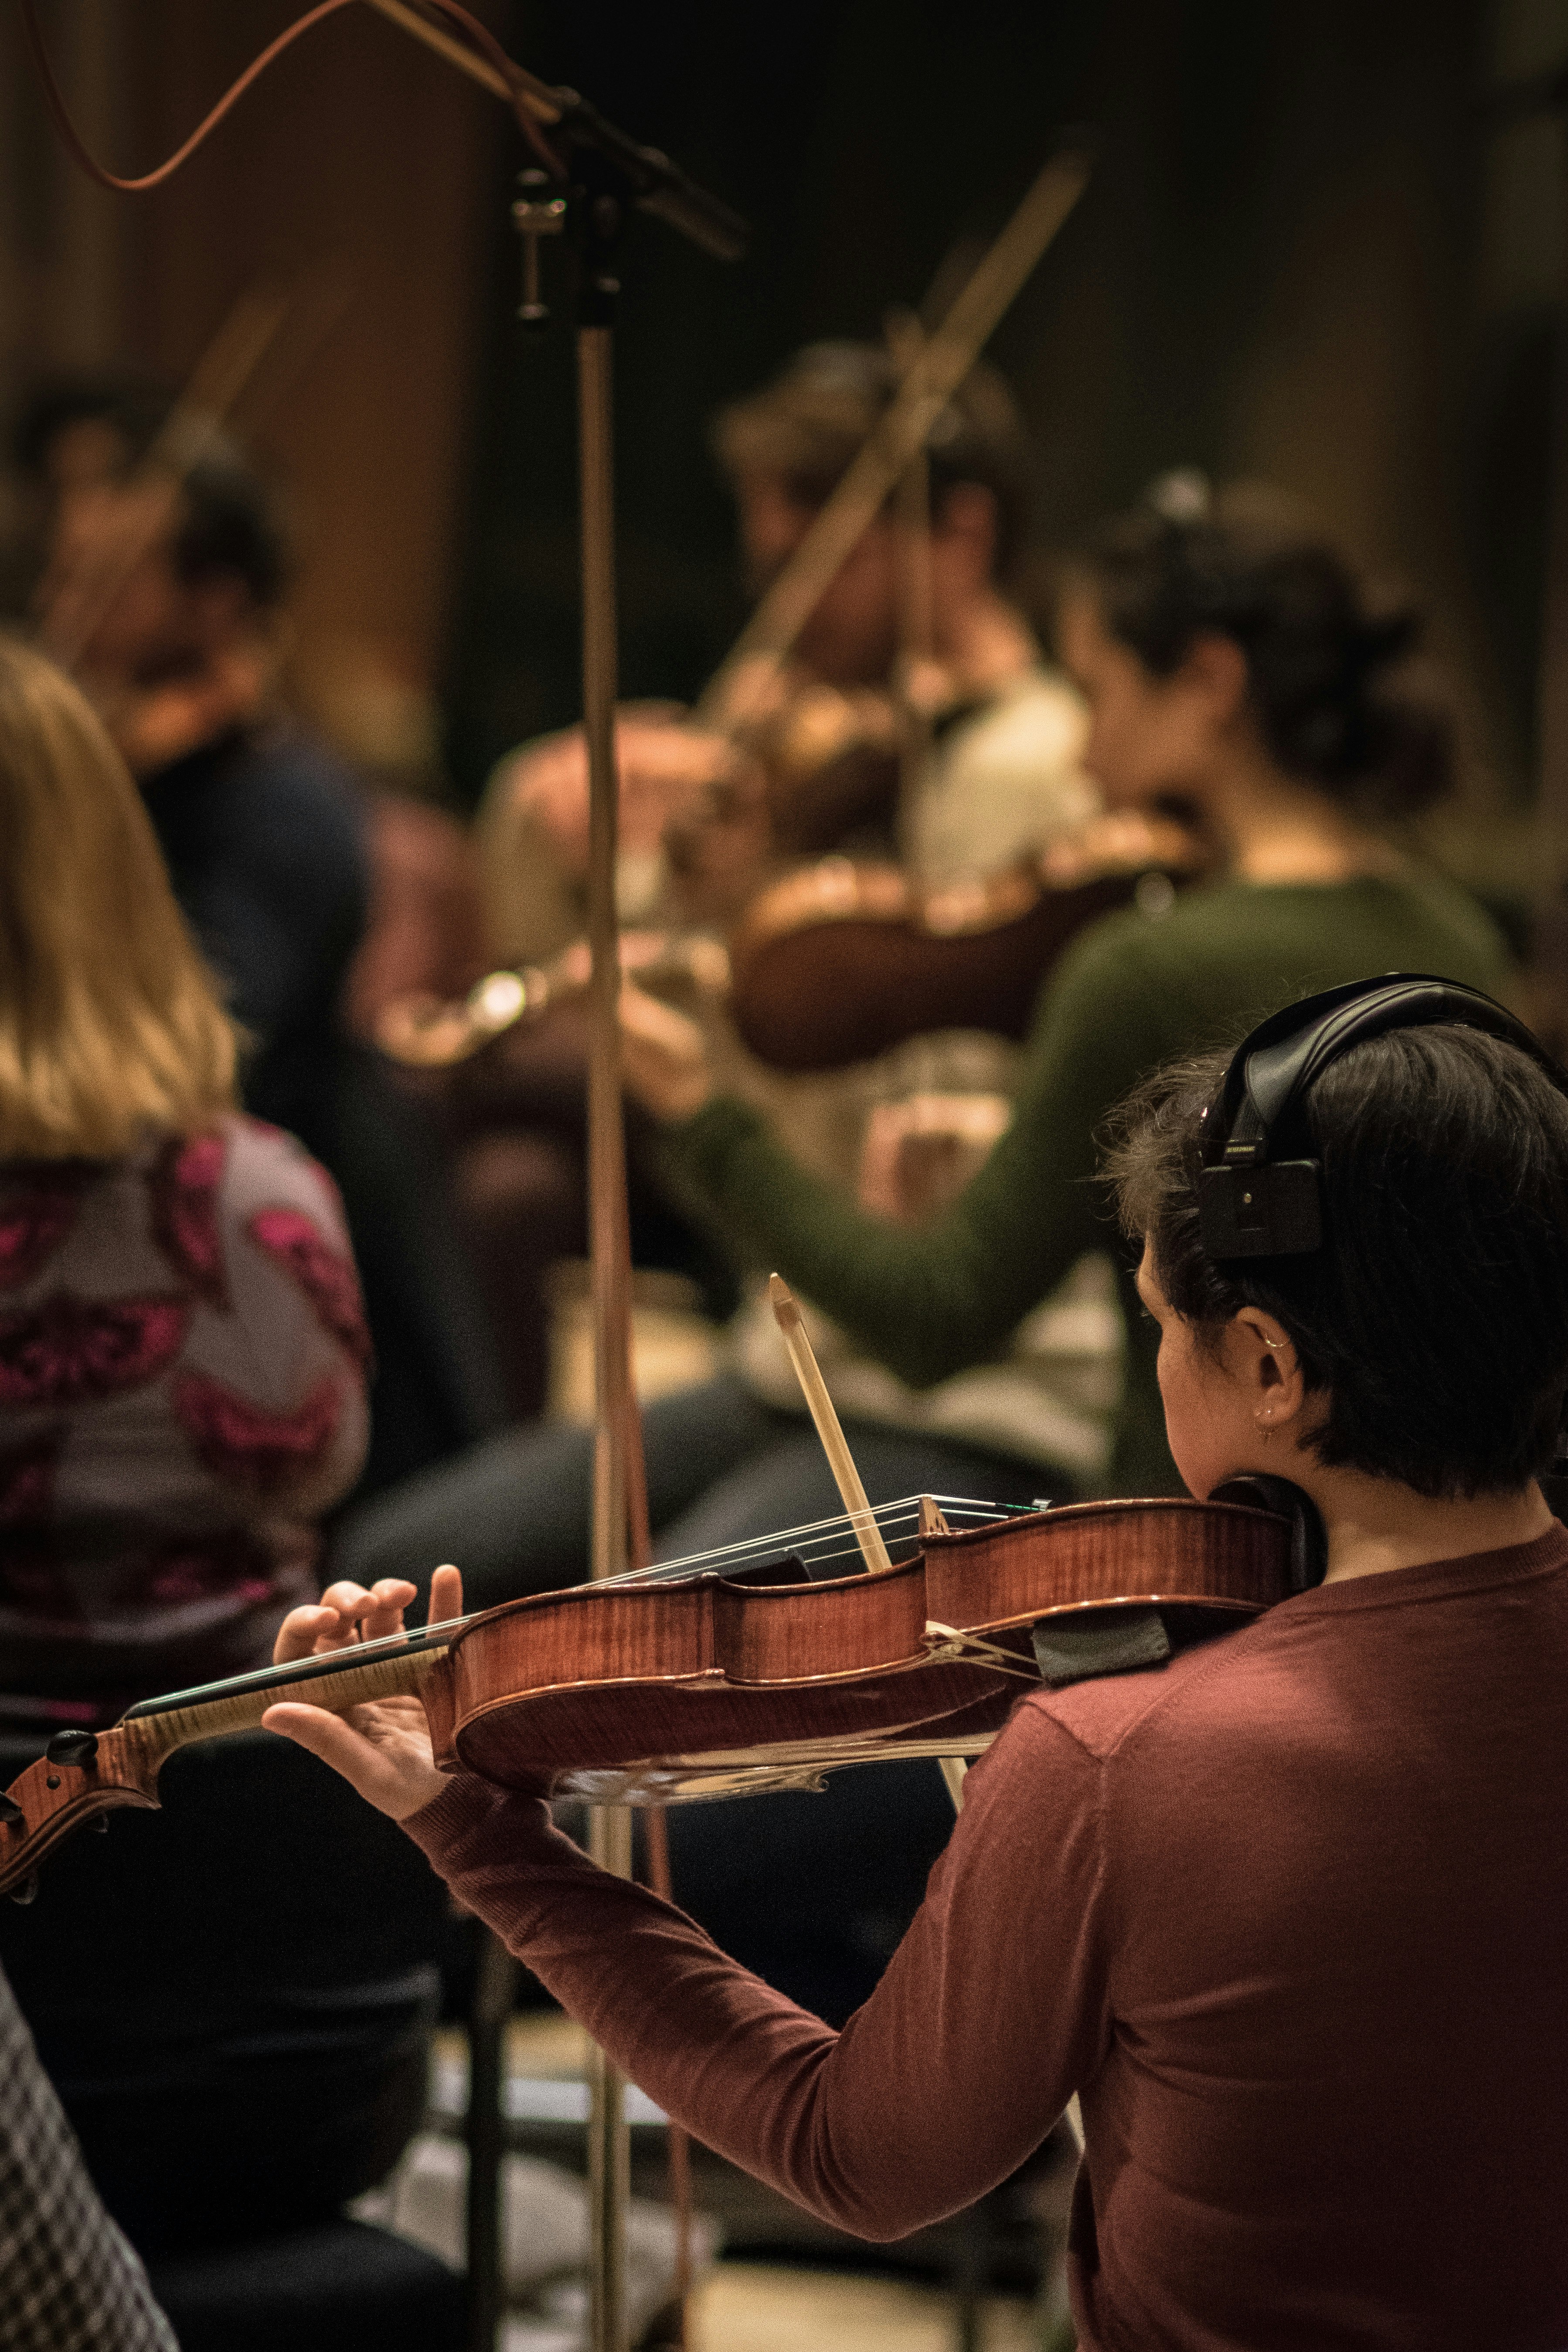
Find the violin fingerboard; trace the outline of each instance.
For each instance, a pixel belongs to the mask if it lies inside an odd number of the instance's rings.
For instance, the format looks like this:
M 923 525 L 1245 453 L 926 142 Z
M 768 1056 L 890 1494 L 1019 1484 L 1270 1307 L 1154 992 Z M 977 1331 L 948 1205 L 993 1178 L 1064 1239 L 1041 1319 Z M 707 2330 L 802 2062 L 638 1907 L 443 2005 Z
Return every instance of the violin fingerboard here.
M 295 1700 L 341 1715 L 365 1702 L 418 1693 L 446 1650 L 424 1648 L 344 1666 L 337 1673 L 292 1683 L 286 1679 L 191 1706 L 132 1717 L 120 1727 L 129 1741 L 154 1767 L 176 1748 L 201 1740 L 257 1728 L 271 1706 Z

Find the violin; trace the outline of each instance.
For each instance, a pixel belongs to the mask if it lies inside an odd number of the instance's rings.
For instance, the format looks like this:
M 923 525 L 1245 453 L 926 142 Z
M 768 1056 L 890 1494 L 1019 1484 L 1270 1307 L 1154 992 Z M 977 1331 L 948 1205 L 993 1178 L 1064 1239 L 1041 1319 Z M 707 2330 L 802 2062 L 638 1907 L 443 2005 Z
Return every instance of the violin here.
M 890 821 L 898 772 L 894 706 L 879 689 L 841 690 L 790 672 L 776 682 L 780 698 L 752 719 L 721 712 L 710 728 L 694 730 L 673 705 L 626 705 L 616 717 L 623 872 L 636 871 L 642 921 L 675 922 L 676 928 L 630 932 L 623 963 L 653 983 L 673 977 L 722 996 L 729 978 L 723 946 L 716 935 L 785 860 L 816 856 L 855 829 Z M 445 999 L 426 991 L 402 992 L 375 1007 L 369 1027 L 379 1050 L 407 1068 L 449 1068 L 587 984 L 586 943 L 580 938 L 538 961 L 484 973 L 464 997 Z M 559 857 L 567 885 L 567 926 L 587 851 L 585 751 L 581 730 L 568 730 L 525 751 L 512 791 L 529 778 L 525 806 Z M 510 838 L 518 814 L 503 810 L 492 823 L 491 859 L 526 863 L 530 845 Z
M 900 772 L 910 732 L 909 716 L 890 690 L 876 686 L 837 686 L 795 665 L 770 676 L 763 697 L 746 672 L 732 683 L 728 701 L 715 709 L 711 724 L 733 744 L 739 760 L 730 773 L 671 816 L 664 834 L 664 847 L 677 888 L 689 897 L 711 862 L 704 836 L 745 816 L 748 801 L 760 829 L 756 847 L 758 866 L 821 854 L 855 831 L 893 825 Z
M 639 1804 L 820 1786 L 824 1772 L 849 1763 L 980 1753 L 1001 1728 L 1018 1692 L 1037 1680 L 1031 1630 L 1043 1620 L 1156 1611 L 1185 1633 L 1213 1632 L 1252 1617 L 1313 1580 L 1308 1503 L 1283 1482 L 1247 1479 L 1210 1498 L 1100 1502 L 1006 1515 L 987 1505 L 947 1505 L 959 1528 L 924 1498 L 906 1559 L 862 1574 L 813 1578 L 807 1554 L 830 1566 L 847 1518 L 661 1568 L 505 1603 L 467 1618 L 138 1704 L 110 1731 L 61 1730 L 0 1801 L 0 1889 L 29 1900 L 38 1861 L 76 1827 L 117 1807 L 156 1807 L 158 1770 L 170 1753 L 196 1740 L 256 1728 L 268 1706 L 289 1696 L 342 1713 L 365 1701 L 416 1693 L 426 1711 L 438 1765 L 477 1772 L 493 1783 L 603 1802 Z M 873 1515 L 892 1527 L 916 1508 L 908 1501 Z
M 1209 867 L 1204 846 L 1175 821 L 1117 814 L 1098 820 L 1077 836 L 980 882 L 922 891 L 897 866 L 829 858 L 786 877 L 755 898 L 729 942 L 731 1016 L 742 1041 L 758 1058 L 780 1070 L 835 1070 L 880 1055 L 909 1037 L 944 1029 L 981 1029 L 1018 1041 L 1026 1034 L 1041 984 L 1072 939 L 1100 917 L 1131 904 L 1156 917 Z

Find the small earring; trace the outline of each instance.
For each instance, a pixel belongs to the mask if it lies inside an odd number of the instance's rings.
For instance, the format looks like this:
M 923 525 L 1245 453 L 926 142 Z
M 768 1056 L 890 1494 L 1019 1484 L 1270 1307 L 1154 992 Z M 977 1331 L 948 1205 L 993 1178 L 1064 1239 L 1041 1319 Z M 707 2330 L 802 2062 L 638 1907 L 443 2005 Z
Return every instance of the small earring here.
M 1263 1344 L 1272 1350 L 1278 1350 L 1289 1343 L 1284 1339 L 1278 1341 L 1270 1341 L 1265 1339 Z

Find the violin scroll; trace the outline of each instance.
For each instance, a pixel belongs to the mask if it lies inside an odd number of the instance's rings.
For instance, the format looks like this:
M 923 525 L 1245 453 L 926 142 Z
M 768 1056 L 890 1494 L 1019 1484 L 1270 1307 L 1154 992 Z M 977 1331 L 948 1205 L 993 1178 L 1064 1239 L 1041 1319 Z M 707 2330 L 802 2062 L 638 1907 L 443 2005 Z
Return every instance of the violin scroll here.
M 115 1807 L 157 1809 L 156 1768 L 142 1739 L 130 1736 L 132 1727 L 126 1725 L 100 1734 L 73 1731 L 55 1735 L 47 1752 L 21 1774 L 0 1802 L 0 1890 L 26 1902 L 32 1895 L 22 1892 L 46 1855 L 77 1828 L 102 1824 L 101 1817 Z M 71 1742 L 72 1754 L 53 1753 Z
M 258 1671 L 201 1690 L 141 1702 L 112 1730 L 56 1733 L 48 1752 L 24 1770 L 0 1801 L 0 1894 L 10 1892 L 35 1873 L 41 1860 L 77 1828 L 85 1828 L 116 1807 L 158 1809 L 157 1780 L 163 1764 L 175 1749 L 198 1740 L 258 1728 L 270 1704 L 299 1696 L 340 1712 L 375 1698 L 426 1694 L 439 1683 L 447 1655 L 446 1646 L 416 1633 L 404 1643 L 349 1650 L 333 1658 Z

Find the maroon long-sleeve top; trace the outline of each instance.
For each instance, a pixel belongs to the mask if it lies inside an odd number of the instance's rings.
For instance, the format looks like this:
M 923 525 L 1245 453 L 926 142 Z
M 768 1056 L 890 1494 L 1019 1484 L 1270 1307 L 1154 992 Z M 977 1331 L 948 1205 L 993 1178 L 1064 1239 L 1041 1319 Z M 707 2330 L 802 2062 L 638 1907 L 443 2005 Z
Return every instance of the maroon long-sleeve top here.
M 829 2221 L 887 2240 L 967 2204 L 1034 2150 L 1078 2089 L 1088 2137 L 1071 2227 L 1074 2300 L 1082 2347 L 1216 2352 L 1548 2351 L 1568 2341 L 1568 1535 L 1558 1528 L 1528 1546 L 1325 1586 L 1162 1668 L 1027 1696 L 966 1784 L 966 1805 L 917 1916 L 874 1995 L 837 2034 L 732 1963 L 679 1910 L 595 1868 L 535 1800 L 462 1778 L 407 1824 L 436 1866 L 650 2096 L 710 2146 Z

